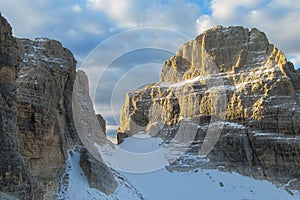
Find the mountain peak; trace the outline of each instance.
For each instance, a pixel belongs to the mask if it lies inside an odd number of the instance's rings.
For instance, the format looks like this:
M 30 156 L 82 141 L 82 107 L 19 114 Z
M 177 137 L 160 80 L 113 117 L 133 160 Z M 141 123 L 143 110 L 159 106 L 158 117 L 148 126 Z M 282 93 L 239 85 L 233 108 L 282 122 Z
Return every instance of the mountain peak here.
M 299 106 L 300 89 L 299 70 L 296 72 L 292 63 L 288 62 L 284 54 L 269 42 L 265 34 L 254 27 L 250 30 L 242 27 L 226 27 L 218 26 L 202 33 L 193 40 L 186 43 L 180 47 L 175 56 L 164 62 L 160 76 L 160 82 L 145 87 L 134 92 L 128 93 L 121 112 L 119 134 L 119 138 L 141 132 L 147 132 L 151 135 L 157 135 L 169 141 L 179 133 L 187 137 L 194 138 L 197 145 L 195 152 L 199 151 L 198 147 L 204 146 L 207 140 L 205 135 L 209 132 L 208 127 L 213 124 L 215 119 L 225 123 L 218 141 L 207 156 L 210 160 L 212 165 L 219 165 L 226 166 L 243 174 L 249 174 L 250 170 L 254 176 L 283 183 L 299 175 L 300 160 L 296 158 L 288 159 L 292 155 L 299 155 L 300 113 Z M 256 175 L 258 166 L 263 169 L 263 174 Z M 280 151 L 284 149 L 285 155 Z M 214 135 L 219 134 L 215 130 Z M 285 167 L 289 165 L 289 171 Z
M 164 63 L 159 81 L 164 82 L 174 83 L 194 78 L 198 76 L 205 76 L 211 73 L 221 73 L 234 74 L 243 71 L 250 71 L 263 66 L 267 68 L 278 66 L 283 73 L 286 74 L 286 70 L 292 70 L 290 69 L 283 69 L 287 64 L 291 67 L 291 63 L 288 64 L 285 55 L 272 44 L 270 44 L 265 34 L 257 29 L 254 28 L 249 31 L 249 29 L 239 26 L 233 26 L 227 27 L 217 26 L 202 33 L 193 40 L 188 42 L 179 48 L 174 57 Z

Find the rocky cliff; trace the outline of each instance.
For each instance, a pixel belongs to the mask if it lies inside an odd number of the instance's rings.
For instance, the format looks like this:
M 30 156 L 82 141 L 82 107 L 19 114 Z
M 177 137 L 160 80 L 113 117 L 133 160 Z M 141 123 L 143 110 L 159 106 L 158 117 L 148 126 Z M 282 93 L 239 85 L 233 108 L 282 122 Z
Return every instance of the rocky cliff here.
M 20 199 L 55 199 L 59 193 L 59 198 L 64 198 L 61 184 L 65 184 L 66 177 L 65 173 L 69 150 L 76 146 L 83 146 L 74 123 L 72 101 L 73 90 L 77 74 L 76 69 L 76 61 L 70 51 L 59 42 L 45 38 L 38 38 L 33 41 L 26 39 L 17 39 L 12 36 L 12 31 L 8 22 L 0 14 L 0 132 L 0 197 L 9 198 L 5 193 Z M 118 177 L 110 171 L 112 170 L 93 157 L 84 147 L 80 147 L 80 165 L 88 180 L 90 186 L 97 189 L 105 195 L 113 194 L 120 181 L 117 184 Z M 102 127 L 105 132 L 105 122 L 99 115 L 98 120 Z M 88 93 L 86 93 L 85 99 L 89 99 Z M 127 190 L 129 193 L 135 188 L 131 188 Z M 85 87 L 86 83 L 78 87 Z M 93 109 L 93 116 L 97 119 Z
M 10 193 L 13 195 L 22 199 L 53 199 L 58 188 L 60 177 L 63 172 L 64 168 L 67 150 L 73 145 L 79 141 L 72 119 L 71 97 L 76 73 L 76 62 L 71 52 L 63 47 L 59 42 L 46 39 L 36 39 L 34 42 L 26 39 L 16 39 L 12 37 L 11 28 L 5 19 L 1 17 L 1 61 L 2 65 L 1 72 L 1 90 L 3 90 L 3 110 L 1 124 L 3 128 L 1 131 L 1 139 L 3 150 L 1 149 L 1 191 Z
M 73 101 L 73 112 L 75 124 L 82 142 L 90 151 L 82 151 L 81 159 L 80 164 L 87 177 L 90 179 L 90 185 L 103 191 L 107 194 L 112 194 L 117 187 L 117 183 L 114 179 L 112 172 L 101 162 L 102 159 L 100 155 L 94 145 L 96 143 L 100 145 L 104 144 L 106 139 L 106 133 L 102 130 L 106 128 L 103 127 L 102 115 L 95 115 L 93 104 L 89 96 L 89 91 L 88 78 L 86 74 L 82 71 L 78 69 L 77 74 L 74 86 Z M 93 156 L 95 156 L 97 160 L 95 160 Z M 102 181 L 100 180 L 105 177 Z
M 0 15 L 0 64 L 0 92 L 1 90 L 0 103 L 1 108 L 0 115 L 0 158 L 0 187 L 2 192 L 7 192 L 19 197 L 27 198 L 31 198 L 33 193 L 37 189 L 36 184 L 30 171 L 29 168 L 27 159 L 23 156 L 23 150 L 22 139 L 19 134 L 17 123 L 17 91 L 16 93 L 17 86 L 16 81 L 22 60 L 22 53 L 16 39 L 12 35 L 12 31 L 10 26 L 6 20 Z
M 147 132 L 151 135 L 156 135 L 164 138 L 168 141 L 172 140 L 177 134 L 192 135 L 192 145 L 186 151 L 197 153 L 201 152 L 211 160 L 210 165 L 221 166 L 236 170 L 242 173 L 283 183 L 291 179 L 300 178 L 300 88 L 299 69 L 297 73 L 292 63 L 288 62 L 284 54 L 273 45 L 269 43 L 266 35 L 255 28 L 251 30 L 241 27 L 226 27 L 218 26 L 203 33 L 180 47 L 174 56 L 163 64 L 159 83 L 148 85 L 141 89 L 128 92 L 121 113 L 118 138 L 122 139 L 126 136 L 140 132 Z M 207 143 L 208 138 L 217 140 L 216 145 Z M 219 124 L 217 130 L 213 130 L 211 124 Z M 209 131 L 210 137 L 204 138 Z M 207 156 L 205 152 L 210 152 Z
M 72 101 L 71 97 L 76 73 L 76 62 L 71 52 L 63 47 L 59 42 L 46 39 L 37 39 L 33 41 L 25 39 L 18 40 L 20 46 L 24 52 L 23 58 L 16 82 L 17 86 L 17 123 L 20 135 L 23 141 L 23 155 L 27 158 L 32 175 L 36 178 L 42 193 L 44 199 L 53 199 L 57 190 L 61 175 L 64 169 L 67 151 L 73 145 L 79 142 L 77 134 L 72 121 Z

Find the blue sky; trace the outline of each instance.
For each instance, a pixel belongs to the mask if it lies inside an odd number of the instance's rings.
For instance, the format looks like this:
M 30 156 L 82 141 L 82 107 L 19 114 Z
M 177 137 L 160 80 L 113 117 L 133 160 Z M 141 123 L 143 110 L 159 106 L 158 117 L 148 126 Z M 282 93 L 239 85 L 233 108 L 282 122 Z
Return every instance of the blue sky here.
M 134 28 L 159 27 L 178 31 L 187 35 L 192 38 L 209 28 L 219 25 L 227 26 L 232 25 L 240 25 L 250 28 L 255 27 L 265 32 L 271 42 L 284 52 L 291 61 L 298 67 L 300 66 L 300 5 L 298 1 L 292 0 L 176 0 L 74 0 L 0 0 L 0 11 L 8 20 L 13 28 L 13 34 L 17 37 L 23 37 L 33 39 L 37 37 L 46 37 L 60 41 L 73 52 L 80 65 L 86 57 L 98 44 L 116 34 Z M 142 57 L 141 52 L 121 56 L 115 63 L 115 68 L 122 69 L 118 75 L 114 69 L 114 74 L 104 77 L 106 84 L 118 89 L 115 85 L 115 77 L 122 77 L 129 71 L 125 64 L 129 66 L 147 64 L 137 59 Z M 111 108 L 112 89 L 107 89 L 96 93 L 96 109 L 108 119 L 109 124 L 113 124 L 112 115 L 108 112 Z M 170 57 L 170 53 L 145 50 L 152 57 L 145 61 L 155 61 L 155 71 L 148 70 L 147 81 L 157 81 L 160 68 L 157 64 Z M 121 90 L 126 91 L 135 87 L 123 78 Z M 120 106 L 124 100 L 124 96 L 118 98 L 116 105 Z M 131 59 L 136 59 L 135 64 Z M 143 37 L 134 39 L 137 41 Z M 137 74 L 142 73 L 138 69 Z M 139 79 L 145 79 L 141 75 Z M 140 80 L 135 80 L 141 84 Z
M 251 28 L 256 27 L 265 32 L 268 36 L 271 42 L 278 46 L 297 66 L 300 65 L 300 5 L 298 1 L 292 0 L 178 0 L 93 0 L 1 0 L 0 6 L 0 10 L 12 25 L 13 29 L 14 35 L 18 37 L 34 38 L 43 36 L 59 40 L 67 47 L 71 49 L 79 62 L 100 42 L 112 35 L 126 29 L 138 27 L 161 27 L 173 29 L 186 33 L 193 37 L 200 33 L 206 29 L 219 24 L 226 25 L 240 25 Z

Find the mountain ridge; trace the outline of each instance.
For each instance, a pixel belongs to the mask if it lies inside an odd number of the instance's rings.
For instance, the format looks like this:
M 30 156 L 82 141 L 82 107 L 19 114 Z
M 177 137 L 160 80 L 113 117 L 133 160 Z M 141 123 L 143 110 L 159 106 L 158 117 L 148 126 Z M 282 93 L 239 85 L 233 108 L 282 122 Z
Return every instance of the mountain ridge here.
M 62 199 L 71 198 L 63 195 L 73 186 L 69 179 L 71 153 L 74 147 L 80 148 L 76 155 L 78 160 L 77 166 L 81 174 L 76 175 L 80 178 L 86 180 L 85 186 L 89 191 L 93 190 L 103 198 L 107 198 L 116 191 L 119 186 L 127 184 L 114 172 L 100 161 L 95 158 L 84 148 L 77 131 L 73 117 L 74 110 L 73 105 L 74 84 L 85 74 L 76 70 L 76 61 L 71 51 L 64 47 L 61 42 L 45 38 L 38 38 L 34 40 L 16 38 L 12 36 L 12 28 L 5 18 L 0 14 L 0 123 L 0 198 L 11 198 L 7 194 L 13 199 L 35 200 Z M 122 195 L 130 195 L 137 198 L 142 196 L 131 186 L 125 191 L 110 198 L 118 199 Z M 94 108 L 90 106 L 85 108 L 93 115 L 102 126 L 101 132 L 104 136 L 105 126 L 104 120 L 100 115 L 96 118 Z M 81 85 L 77 85 L 77 90 L 89 86 L 86 79 Z M 88 93 L 83 93 L 85 99 L 90 99 Z
M 127 93 L 126 99 L 122 107 L 118 137 L 120 143 L 128 136 L 141 132 L 146 132 L 152 136 L 159 136 L 170 142 L 176 135 L 190 132 L 196 144 L 191 151 L 196 154 L 201 150 L 201 146 L 208 146 L 205 137 L 211 123 L 221 122 L 222 126 L 214 134 L 220 134 L 218 141 L 212 141 L 210 152 L 207 156 L 211 161 L 210 165 L 219 166 L 224 166 L 230 170 L 237 171 L 244 174 L 277 182 L 284 183 L 299 176 L 299 144 L 300 126 L 299 91 L 300 79 L 292 63 L 288 61 L 282 52 L 276 47 L 268 42 L 266 35 L 255 28 L 251 30 L 241 27 L 226 27 L 218 26 L 201 34 L 194 39 L 181 46 L 174 56 L 164 63 L 160 77 L 160 82 L 148 85 L 143 88 Z M 180 132 L 185 128 L 185 132 Z
M 194 133 L 195 139 L 184 151 L 189 154 L 198 155 L 211 122 L 223 122 L 220 138 L 207 156 L 211 162 L 203 163 L 184 156 L 173 162 L 167 167 L 167 171 L 189 171 L 200 167 L 215 168 L 221 167 L 225 171 L 234 171 L 260 179 L 266 179 L 281 184 L 288 183 L 286 188 L 299 189 L 300 141 L 299 134 L 299 90 L 300 70 L 295 71 L 294 67 L 277 48 L 269 44 L 265 35 L 256 29 L 249 30 L 241 27 L 226 28 L 219 26 L 206 32 L 180 48 L 176 55 L 164 63 L 160 83 L 148 85 L 138 90 L 128 93 L 122 110 L 119 141 L 135 133 L 146 132 L 153 136 L 158 136 L 169 142 L 181 131 Z M 96 116 L 88 92 L 88 78 L 81 70 L 76 71 L 76 61 L 71 52 L 59 42 L 45 38 L 33 40 L 13 38 L 10 24 L 0 15 L 0 134 L 0 196 L 11 199 L 5 193 L 21 199 L 38 199 L 71 198 L 73 194 L 65 194 L 76 189 L 73 180 L 84 180 L 85 189 L 81 194 L 87 199 L 86 193 L 93 191 L 97 197 L 119 199 L 124 195 L 130 198 L 143 199 L 143 196 L 120 175 L 100 162 L 101 158 L 95 158 L 84 148 L 80 150 L 72 148 L 82 145 L 74 123 L 73 114 L 81 116 L 80 106 L 85 106 L 84 114 L 91 114 L 93 122 L 99 122 L 101 130 L 95 133 L 105 136 L 105 123 L 101 116 Z M 72 103 L 74 84 L 82 104 L 77 108 L 78 113 L 74 112 Z M 224 109 L 217 106 L 226 102 L 226 115 L 217 117 L 211 113 L 223 113 Z M 213 88 L 221 89 L 221 95 L 212 96 Z M 71 177 L 73 167 L 82 174 Z M 214 80 L 224 80 L 221 85 Z M 202 78 L 212 73 L 209 79 Z M 261 63 L 253 68 L 252 64 Z M 212 97 L 218 97 L 215 102 Z M 216 77 L 213 73 L 221 75 Z M 105 142 L 100 139 L 99 143 Z

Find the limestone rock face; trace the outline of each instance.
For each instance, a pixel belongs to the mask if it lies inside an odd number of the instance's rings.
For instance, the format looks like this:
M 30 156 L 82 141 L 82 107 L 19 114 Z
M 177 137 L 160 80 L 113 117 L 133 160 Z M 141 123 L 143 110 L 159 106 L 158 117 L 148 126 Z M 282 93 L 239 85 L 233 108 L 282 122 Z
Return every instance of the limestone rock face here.
M 100 125 L 101 128 L 104 133 L 106 134 L 106 123 L 102 115 L 101 114 L 97 114 L 96 116 Z
M 0 199 L 5 200 L 18 200 L 16 198 L 8 195 L 4 193 L 1 193 L 0 191 Z
M 228 97 L 227 119 L 246 123 L 256 128 L 264 130 L 280 132 L 284 134 L 298 135 L 300 130 L 299 121 L 299 112 L 293 110 L 294 105 L 299 89 L 299 79 L 292 64 L 287 61 L 283 53 L 271 44 L 269 44 L 265 35 L 256 29 L 250 31 L 241 27 L 231 27 L 227 28 L 217 27 L 203 33 L 194 40 L 183 45 L 178 51 L 174 57 L 164 63 L 161 75 L 161 83 L 154 85 L 149 85 L 142 89 L 132 93 L 128 93 L 122 114 L 120 126 L 121 132 L 127 130 L 134 130 L 129 126 L 130 121 L 137 121 L 141 127 L 145 127 L 149 121 L 149 108 L 155 107 L 157 103 L 165 108 L 166 116 L 170 118 L 165 120 L 167 124 L 173 124 L 177 122 L 179 117 L 188 117 L 210 115 L 210 94 L 206 92 L 209 85 L 209 81 L 202 78 L 208 75 L 219 73 L 219 77 L 222 81 Z M 180 87 L 170 85 L 181 82 Z M 213 61 L 213 65 L 209 64 L 207 60 Z M 191 80 L 188 85 L 183 83 Z M 198 77 L 203 77 L 198 80 L 193 80 Z M 281 120 L 274 121 L 275 117 Z M 278 114 L 278 118 L 273 116 Z M 282 105 L 279 107 L 274 105 Z M 131 119 L 127 119 L 129 115 Z
M 76 69 L 76 61 L 70 51 L 62 46 L 60 42 L 44 38 L 38 38 L 33 41 L 26 39 L 17 39 L 12 36 L 11 27 L 4 18 L 0 15 L 0 131 L 0 199 L 12 199 L 16 197 L 20 199 L 41 200 L 55 199 L 60 189 L 61 178 L 64 173 L 68 150 L 75 146 L 82 145 L 75 126 L 72 103 L 73 91 L 77 74 Z M 118 185 L 110 169 L 92 156 L 84 147 L 80 147 L 82 150 L 81 165 L 89 180 L 90 186 L 108 194 L 112 194 Z M 102 127 L 101 131 L 105 131 L 105 120 L 98 115 L 98 119 Z M 87 80 L 81 87 L 86 87 L 87 91 L 82 98 L 89 100 Z M 94 111 L 91 115 L 97 120 Z
M 0 189 L 2 192 L 9 193 L 22 198 L 32 198 L 32 192 L 36 190 L 35 182 L 29 169 L 27 161 L 23 154 L 22 138 L 20 136 L 17 124 L 17 113 L 16 80 L 22 58 L 20 49 L 15 38 L 13 38 L 11 28 L 7 21 L 0 15 Z
M 71 96 L 76 73 L 76 62 L 71 52 L 63 47 L 59 42 L 46 39 L 36 39 L 34 42 L 26 39 L 19 39 L 19 44 L 24 51 L 23 61 L 20 66 L 17 82 L 17 115 L 19 132 L 23 140 L 23 145 L 24 155 L 27 159 L 33 176 L 37 178 L 39 186 L 43 193 L 43 199 L 53 199 L 56 194 L 61 175 L 64 169 L 67 150 L 75 143 L 78 138 L 72 121 L 72 103 Z
M 1 42 L 0 47 L 0 53 L 1 57 L 0 66 L 2 67 L 6 66 L 17 67 L 18 65 L 21 61 L 21 53 L 16 41 L 16 40 L 12 35 L 12 28 L 4 17 L 3 18 L 0 12 L 0 23 L 1 27 L 0 34 L 0 38 Z M 8 81 L 9 79 L 13 80 L 17 77 L 15 73 L 14 75 L 16 76 L 7 76 Z M 2 80 L 0 81 L 4 80 L 6 79 L 0 79 Z
M 99 190 L 108 195 L 112 194 L 115 190 L 118 185 L 119 184 L 115 181 L 114 176 L 111 170 L 102 162 L 98 160 L 94 159 L 94 157 L 85 149 L 83 149 L 81 153 L 80 161 L 80 165 L 82 169 L 87 177 L 89 181 L 90 186 Z
M 95 115 L 94 107 L 91 100 L 89 96 L 89 91 L 88 78 L 84 71 L 78 70 L 74 86 L 73 95 L 73 111 L 75 124 L 77 128 L 79 136 L 82 142 L 90 151 L 82 150 L 80 161 L 80 165 L 82 169 L 87 177 L 89 181 L 90 186 L 95 188 L 107 194 L 112 194 L 118 185 L 110 169 L 106 166 L 104 164 L 98 150 L 95 146 L 95 143 L 99 145 L 104 145 L 106 140 L 106 135 L 103 129 L 106 130 L 103 126 L 105 122 L 101 115 Z
M 190 120 L 198 127 L 194 130 L 195 138 L 199 138 L 197 152 L 202 143 L 210 122 L 225 121 L 229 123 L 223 127 L 221 137 L 208 156 L 210 160 L 221 165 L 231 166 L 235 169 L 249 167 L 253 169 L 259 167 L 264 170 L 263 177 L 275 178 L 279 181 L 285 181 L 300 176 L 300 159 L 299 143 L 300 129 L 300 87 L 299 70 L 295 70 L 293 64 L 288 62 L 284 54 L 273 45 L 269 43 L 265 34 L 256 29 L 249 30 L 242 27 L 227 27 L 218 26 L 207 31 L 180 47 L 175 56 L 168 60 L 163 64 L 159 83 L 147 85 L 143 88 L 127 93 L 126 99 L 121 112 L 120 121 L 119 136 L 135 134 L 141 131 L 171 139 L 182 124 L 182 120 Z

